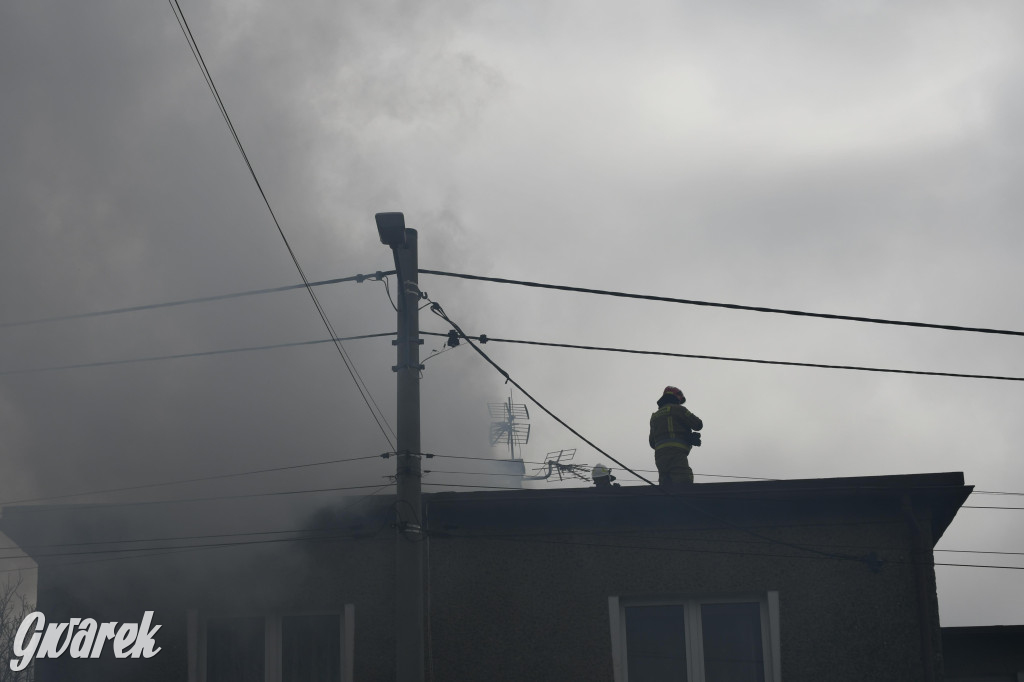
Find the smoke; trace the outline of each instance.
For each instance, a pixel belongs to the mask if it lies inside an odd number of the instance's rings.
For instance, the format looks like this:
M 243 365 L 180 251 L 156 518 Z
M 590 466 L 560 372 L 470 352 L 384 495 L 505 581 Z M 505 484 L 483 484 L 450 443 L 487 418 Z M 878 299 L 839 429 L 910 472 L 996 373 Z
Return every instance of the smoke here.
M 496 5 L 392 2 L 184 4 L 186 15 L 269 200 L 310 280 L 391 269 L 391 254 L 376 238 L 373 213 L 400 209 L 419 232 L 421 267 L 719 301 L 1006 328 L 1024 327 L 1012 293 L 1019 290 L 1020 44 L 1009 28 L 1019 24 L 1019 9 L 828 3 L 814 7 L 652 2 L 638 9 L 588 3 Z M 0 250 L 0 322 L 297 283 L 298 275 L 167 6 L 44 2 L 6 4 L 0 12 L 0 79 L 5 88 L 0 124 L 0 205 L 4 206 L 4 248 Z M 1014 385 L 647 358 L 488 344 L 486 351 L 563 418 L 630 466 L 652 469 L 645 424 L 661 386 L 680 385 L 708 430 L 692 461 L 695 471 L 777 478 L 964 470 L 969 481 L 995 489 L 1021 471 L 1010 444 L 1020 441 L 1020 396 Z M 332 346 L 325 345 L 0 378 L 0 501 L 383 453 L 390 449 Z M 1016 375 L 1024 373 L 1015 341 L 961 334 L 887 329 L 526 290 L 424 276 L 422 286 L 468 333 L 714 355 Z M 315 339 L 327 336 L 305 292 L 297 292 L 0 330 L 0 371 Z M 442 454 L 488 456 L 486 402 L 506 397 L 503 380 L 465 345 L 428 360 L 423 381 L 423 449 Z M 91 497 L 80 500 L 153 499 L 387 482 L 394 460 L 374 459 L 292 472 Z M 317 293 L 340 335 L 391 331 L 395 317 L 381 283 L 322 287 Z M 386 338 L 345 344 L 383 413 L 394 415 L 394 350 Z M 532 408 L 534 430 L 525 457 L 579 446 L 578 461 L 595 464 L 601 457 Z M 976 521 L 965 511 L 946 535 L 1002 548 L 1005 516 Z M 423 329 L 447 333 L 447 326 L 423 311 Z M 1005 614 L 994 587 L 984 609 Z M 427 336 L 424 357 L 443 342 Z

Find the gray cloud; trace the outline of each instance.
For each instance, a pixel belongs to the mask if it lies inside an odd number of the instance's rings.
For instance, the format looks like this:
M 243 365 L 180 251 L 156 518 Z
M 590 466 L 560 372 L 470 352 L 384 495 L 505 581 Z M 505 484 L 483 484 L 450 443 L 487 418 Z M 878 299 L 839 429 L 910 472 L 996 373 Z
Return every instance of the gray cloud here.
M 390 268 L 390 253 L 377 242 L 372 213 L 401 209 L 420 233 L 423 267 L 762 305 L 1022 329 L 1020 250 L 1020 8 L 1007 2 L 968 7 L 927 3 L 706 4 L 651 2 L 638 7 L 611 4 L 307 3 L 302 8 L 255 2 L 184 7 L 256 171 L 308 274 L 315 279 Z M 167 7 L 37 2 L 4 6 L 0 34 L 3 248 L 0 252 L 0 321 L 294 283 L 296 274 Z M 1023 438 L 1018 385 L 627 357 L 493 345 L 486 350 L 560 414 L 630 466 L 653 468 L 644 433 L 656 392 L 668 382 L 682 385 L 709 429 L 693 468 L 707 472 L 782 478 L 961 470 L 983 489 L 1012 489 L 1024 470 L 1012 447 Z M 0 498 L 18 498 L 384 451 L 386 445 L 332 349 L 321 347 L 0 378 Z M 469 333 L 721 355 L 1024 375 L 1017 340 L 609 300 L 423 277 L 424 286 Z M 0 330 L 0 370 L 310 339 L 326 335 L 303 291 L 122 316 Z M 424 378 L 424 446 L 436 452 L 487 454 L 485 402 L 507 395 L 501 379 L 463 346 L 429 361 Z M 987 572 L 983 590 L 970 569 L 939 569 L 944 623 L 1012 622 L 1020 609 L 1005 599 L 1013 572 Z M 389 330 L 394 319 L 381 285 L 367 282 L 322 288 L 319 295 L 342 335 Z M 943 541 L 949 547 L 1016 550 L 1017 512 L 964 510 Z M 381 480 L 391 464 L 371 461 L 312 476 L 277 477 L 187 490 L 240 490 Z M 382 409 L 393 414 L 393 348 L 384 340 L 347 344 Z M 534 409 L 534 438 L 527 457 L 581 444 Z M 600 456 L 581 447 L 579 460 L 594 463 Z M 427 315 L 424 328 L 446 330 Z

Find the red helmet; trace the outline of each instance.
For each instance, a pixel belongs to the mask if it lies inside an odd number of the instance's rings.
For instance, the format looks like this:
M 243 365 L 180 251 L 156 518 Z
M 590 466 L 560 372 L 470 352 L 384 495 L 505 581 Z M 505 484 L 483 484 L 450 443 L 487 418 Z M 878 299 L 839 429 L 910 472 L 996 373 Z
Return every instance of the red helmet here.
M 667 386 L 663 391 L 663 396 L 667 395 L 671 395 L 678 399 L 679 403 L 681 404 L 685 402 L 685 396 L 681 390 L 673 386 Z

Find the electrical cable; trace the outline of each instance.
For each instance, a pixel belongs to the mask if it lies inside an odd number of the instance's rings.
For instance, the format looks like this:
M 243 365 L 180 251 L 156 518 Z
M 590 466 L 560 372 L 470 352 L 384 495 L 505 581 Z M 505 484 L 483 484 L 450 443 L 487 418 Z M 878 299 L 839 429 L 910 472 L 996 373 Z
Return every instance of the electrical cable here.
M 439 482 L 434 482 L 422 481 L 421 485 L 428 486 L 426 485 L 445 487 L 464 488 L 468 488 L 476 490 L 523 490 L 522 486 L 500 486 L 488 485 L 466 484 Z
M 769 545 L 774 543 L 755 539 L 725 539 L 718 537 L 681 537 L 677 534 L 682 530 L 693 532 L 719 530 L 720 526 L 698 528 L 692 527 L 659 530 L 651 529 L 606 529 L 590 531 L 569 530 L 529 532 L 499 534 L 487 533 L 486 537 L 554 537 L 596 536 L 600 537 L 615 536 L 643 536 L 636 539 L 671 541 L 678 543 L 701 542 L 724 544 L 757 545 Z M 822 547 L 899 552 L 913 551 L 909 546 L 885 546 L 814 541 L 808 544 L 818 547 Z M 945 549 L 933 548 L 932 552 L 982 554 L 1009 556 L 1024 556 L 1024 551 Z M 769 524 L 774 528 L 798 527 L 803 528 L 810 526 L 831 527 L 837 524 L 827 522 L 815 524 Z M 886 525 L 873 521 L 847 522 L 841 525 Z M 902 525 L 901 521 L 893 525 Z
M 235 543 L 210 543 L 176 547 L 166 551 L 155 551 L 147 554 L 145 549 L 133 549 L 111 550 L 103 552 L 83 552 L 78 554 L 114 553 L 118 556 L 95 559 L 90 561 L 68 562 L 59 564 L 59 568 L 108 561 L 138 558 L 145 558 L 196 551 L 237 546 L 299 541 L 337 539 L 344 539 L 357 540 L 375 537 L 388 524 L 385 523 L 373 533 L 368 535 L 364 534 L 349 537 L 344 535 L 300 538 L 269 539 Z M 364 502 L 391 484 L 385 484 L 373 492 L 339 508 L 341 510 Z M 0 570 L 0 573 L 21 572 L 19 571 L 38 569 L 38 566 Z M 140 552 L 126 556 L 125 552 Z
M 371 488 L 377 487 L 375 483 L 371 485 L 360 485 L 285 491 L 277 491 L 188 498 L 183 498 L 126 502 L 116 502 L 94 503 L 94 506 L 107 508 L 145 506 L 164 504 L 176 504 L 198 502 L 243 499 L 262 497 L 282 496 L 343 491 Z M 54 511 L 54 507 L 48 506 L 27 506 L 18 508 L 19 513 L 45 513 Z
M 467 336 L 460 326 L 450 319 L 439 304 L 428 298 L 431 303 L 431 310 L 434 314 L 448 322 L 452 327 L 480 356 L 506 379 L 506 383 L 510 383 L 518 389 L 543 411 L 579 438 L 625 470 L 633 474 L 650 485 L 656 485 L 638 473 L 625 465 L 600 448 L 569 425 L 536 399 L 517 382 L 511 378 L 509 374 L 496 363 Z
M 422 296 L 431 302 L 431 311 L 446 321 L 480 356 L 506 379 L 506 383 L 511 383 L 543 411 L 576 436 L 622 468 L 652 486 L 656 484 L 625 465 L 585 437 L 541 403 L 528 392 L 469 338 L 457 323 L 450 319 L 438 302 L 431 300 L 426 294 L 421 292 Z M 721 517 L 680 499 L 681 504 L 698 513 L 713 519 L 724 525 L 738 529 L 757 537 L 802 551 L 806 551 L 836 558 L 858 561 L 863 563 L 877 571 L 877 561 L 873 556 L 857 557 L 814 550 L 797 544 L 771 538 L 733 523 Z M 662 493 L 671 497 L 670 493 L 663 490 Z
M 720 529 L 716 526 L 711 527 L 676 529 L 627 529 L 609 529 L 589 531 L 569 530 L 497 534 L 489 533 L 487 537 L 504 537 L 627 536 L 638 536 L 638 539 L 667 540 L 678 542 L 709 542 L 729 544 L 764 545 L 772 544 L 762 540 L 725 539 L 718 537 L 681 537 L 677 534 L 682 530 L 689 532 L 697 532 Z M 254 531 L 196 535 L 114 539 L 34 545 L 0 546 L 0 551 L 19 551 L 141 543 L 167 542 L 290 534 L 319 534 L 338 529 L 332 528 L 300 528 L 269 531 Z M 909 547 L 820 542 L 811 542 L 814 546 L 853 549 L 870 549 L 886 551 L 906 551 Z M 1024 556 L 1023 551 L 948 549 L 932 548 L 934 552 L 1001 555 L 1008 556 Z M 813 524 L 770 524 L 774 528 L 821 526 L 834 526 L 829 523 Z M 849 522 L 844 525 L 879 525 L 877 521 Z M 18 558 L 20 556 L 0 556 L 0 560 Z M 163 549 L 166 547 L 157 547 L 148 549 Z
M 455 532 L 451 529 L 434 533 L 440 537 L 462 538 L 510 539 L 553 538 L 628 536 L 637 536 L 630 539 L 666 542 L 670 541 L 677 545 L 688 543 L 711 543 L 723 545 L 770 545 L 775 543 L 758 540 L 727 539 L 718 537 L 681 537 L 677 534 L 680 529 L 652 530 L 611 530 L 585 531 L 573 530 L 505 533 Z M 824 547 L 895 552 L 911 552 L 915 550 L 908 546 L 889 546 L 820 542 L 808 543 L 817 547 Z M 1014 556 L 1024 556 L 1024 552 L 942 549 L 933 549 L 932 552 L 949 552 Z M 720 526 L 699 528 L 686 528 L 687 531 L 720 530 Z M 877 524 L 877 522 L 860 522 L 864 524 Z M 785 525 L 775 526 L 771 527 L 794 527 Z M 817 524 L 824 526 L 831 524 Z
M 335 330 L 310 283 L 274 211 L 249 159 L 203 57 L 182 10 L 177 0 L 168 0 L 192 52 L 242 157 L 300 277 L 331 339 L 337 339 L 338 335 Z M 394 448 L 393 438 L 395 434 L 383 413 L 377 405 L 368 387 L 362 380 L 340 341 L 335 340 L 334 344 L 369 411 L 389 446 Z
M 380 280 L 383 282 L 386 293 L 390 304 L 396 313 L 398 312 L 398 308 L 394 300 L 390 291 L 389 283 L 387 277 L 384 277 Z M 395 272 L 397 273 L 397 269 Z
M 813 363 L 721 356 L 629 349 L 624 348 L 536 341 L 516 339 L 497 338 L 485 335 L 471 337 L 483 343 L 505 343 L 571 349 L 666 357 L 712 360 L 771 365 L 862 371 L 869 372 L 979 379 L 1010 381 L 1024 381 L 1024 377 L 1015 376 L 987 375 L 899 369 Z M 420 332 L 425 335 L 436 336 L 447 336 L 440 332 Z
M 421 360 L 421 364 L 425 365 L 427 361 L 431 359 L 447 352 L 451 350 L 456 347 L 450 346 L 446 346 L 439 350 L 435 350 L 429 355 Z
M 658 296 L 544 283 L 433 270 L 421 269 L 422 274 L 516 285 L 537 288 L 643 300 L 768 313 L 880 324 L 945 330 L 1019 336 L 1024 336 L 1024 331 L 961 326 L 866 317 L 783 309 Z
M 1024 377 L 999 375 L 989 375 L 843 365 L 774 360 L 630 349 L 615 347 L 523 340 L 478 335 L 467 337 L 485 343 L 503 343 L 580 350 L 585 350 L 653 356 L 736 362 L 754 364 L 860 371 L 882 373 L 1007 381 L 1024 381 Z M 146 362 L 199 357 L 233 353 L 332 343 L 332 339 L 317 340 L 265 345 L 157 356 L 0 371 L 0 376 L 5 376 L 99 367 Z M 336 341 L 344 341 L 395 335 L 395 331 L 383 333 L 337 337 Z M 422 331 L 421 335 L 447 337 L 445 333 Z M 82 313 L 78 317 L 104 313 Z M 154 305 L 175 305 L 179 303 Z
M 808 492 L 891 491 L 895 488 L 884 486 L 868 486 L 853 485 L 841 486 L 802 487 L 790 490 L 780 488 L 772 491 L 773 493 L 788 492 Z M 786 500 L 769 498 L 760 495 L 755 491 L 736 492 L 730 491 L 712 492 L 700 491 L 699 497 L 703 499 L 721 499 L 777 501 L 785 504 Z M 460 484 L 428 483 L 432 485 L 451 485 L 457 487 L 482 488 L 490 488 L 506 490 L 540 490 L 539 488 L 525 489 L 521 487 L 495 486 L 483 486 Z M 989 509 L 1024 510 L 1024 507 L 961 505 L 960 509 Z M 453 474 L 510 476 L 510 474 L 460 471 L 434 471 L 434 473 L 448 473 Z M 949 486 L 912 486 L 902 489 L 925 491 L 947 489 Z M 973 490 L 970 494 L 1017 495 L 1024 495 L 1024 493 Z M 789 479 L 753 479 L 784 483 Z M 564 490 L 580 490 L 579 486 L 572 488 L 560 488 Z M 436 453 L 433 457 L 446 457 Z M 465 458 L 469 459 L 486 459 L 484 458 Z M 962 486 L 953 486 L 959 490 Z M 590 485 L 583 489 L 591 489 Z
M 768 541 L 760 540 L 696 536 L 680 537 L 679 532 L 698 533 L 720 530 L 720 526 L 688 526 L 677 528 L 612 529 L 606 528 L 582 532 L 578 529 L 527 531 L 500 534 L 488 533 L 488 537 L 527 537 L 602 536 L 641 536 L 645 539 L 673 540 L 679 542 L 708 542 L 755 545 L 772 544 Z M 300 528 L 269 531 L 258 531 L 179 536 L 109 539 L 91 541 L 15 546 L 0 546 L 1 551 L 13 551 L 33 549 L 46 549 L 148 542 L 163 542 L 234 537 L 245 537 L 291 533 L 323 533 L 331 528 Z M 769 523 L 764 527 L 777 528 L 797 528 L 802 529 L 818 527 L 902 525 L 902 522 L 870 520 L 837 522 L 833 520 L 820 522 L 780 523 Z M 824 542 L 816 541 L 809 544 L 820 547 L 832 547 L 894 551 L 904 551 L 909 548 L 902 546 L 886 546 Z M 940 552 L 1024 556 L 1024 552 L 990 550 L 945 549 L 933 548 L 933 552 Z M 378 493 L 391 484 L 384 484 L 368 497 Z M 340 508 L 344 509 L 360 502 L 356 501 Z M 0 557 L 1 560 L 19 557 Z
M 449 533 L 449 537 L 459 537 L 463 539 L 484 539 L 508 542 L 533 542 L 547 544 L 559 544 L 614 549 L 631 549 L 678 552 L 684 552 L 692 554 L 723 554 L 782 558 L 815 559 L 843 559 L 839 556 L 815 555 L 793 555 L 759 552 L 735 552 L 686 548 L 655 547 L 644 545 L 639 546 L 620 544 L 587 543 L 563 541 L 550 541 L 521 538 L 492 537 L 483 535 L 475 536 L 454 536 Z M 115 553 L 120 555 L 85 561 L 61 563 L 58 568 L 110 561 L 138 558 L 149 558 L 166 555 L 197 551 L 230 547 L 275 543 L 338 539 L 359 540 L 374 536 L 345 536 L 339 535 L 302 538 L 270 539 L 233 543 L 204 544 L 176 547 L 165 551 L 135 554 L 123 557 L 124 552 L 143 552 L 146 550 L 112 550 L 108 553 Z M 1024 570 L 1024 566 L 989 565 L 939 562 L 931 562 L 933 566 L 1020 570 Z M 0 573 L 8 573 L 35 570 L 38 566 L 9 569 L 0 569 Z M 885 560 L 886 563 L 910 565 L 910 562 Z M 75 555 L 96 555 L 100 551 L 75 553 Z
M 506 460 L 496 459 L 492 457 L 482 457 L 439 454 L 432 455 L 438 457 L 479 461 L 495 462 L 510 461 Z M 769 481 L 781 480 L 770 478 L 729 475 L 707 474 L 701 474 L 695 473 L 695 476 L 704 476 L 718 478 L 724 478 L 750 480 Z M 546 461 L 522 460 L 514 460 L 521 461 L 525 464 L 531 464 L 544 466 L 548 465 Z M 657 470 L 635 469 L 637 471 L 648 473 L 658 473 Z
M 270 531 L 255 531 L 183 536 L 171 536 L 151 538 L 134 538 L 90 541 L 67 543 L 54 543 L 37 545 L 9 546 L 0 547 L 0 551 L 22 551 L 26 553 L 30 550 L 66 548 L 97 546 L 103 546 L 142 543 L 173 542 L 192 540 L 235 538 L 291 534 L 303 534 L 311 536 L 322 535 L 328 531 L 339 529 L 322 528 L 312 529 L 289 529 Z M 162 546 L 158 547 L 128 548 L 117 550 L 108 548 L 108 551 L 137 551 L 161 549 L 173 549 L 177 546 Z M 0 560 L 21 558 L 17 556 L 0 556 Z M 49 554 L 41 554 L 38 556 L 54 556 Z M 29 556 L 37 556 L 33 553 Z
M 1024 507 L 991 506 L 967 505 L 962 505 L 960 509 L 982 509 L 1005 510 L 1024 510 Z
M 810 312 L 675 298 L 543 283 L 528 281 L 425 269 L 419 269 L 420 274 L 517 285 L 521 286 L 635 299 L 781 314 L 873 323 L 982 333 L 1024 336 L 1021 331 L 960 326 Z M 9 322 L 0 322 L 0 328 L 21 326 L 139 311 L 149 309 L 182 305 L 305 288 L 307 284 L 298 284 L 218 295 L 120 308 Z M 355 276 L 310 282 L 309 286 L 313 287 L 350 281 L 363 281 L 371 276 Z M 396 274 L 394 269 L 377 274 L 388 275 Z
M 700 473 L 694 472 L 695 476 L 761 481 L 783 481 L 791 479 L 781 479 L 732 475 L 727 475 Z M 437 453 L 432 455 L 433 457 L 471 460 L 475 461 L 498 462 L 509 461 L 494 458 L 456 455 L 450 455 Z M 971 494 L 984 495 L 1003 495 L 1024 496 L 1024 492 L 996 491 L 980 490 L 974 489 Z M 524 462 L 524 464 L 546 465 L 547 462 L 528 460 L 515 460 Z M 647 473 L 658 473 L 657 470 L 636 469 L 634 470 Z
M 85 491 L 48 496 L 0 501 L 0 507 L 6 506 L 97 495 L 115 492 L 123 492 L 223 479 L 306 468 L 377 459 L 380 455 L 367 455 L 357 457 L 343 458 L 230 473 L 203 476 L 159 482 Z M 424 470 L 423 474 L 438 473 L 469 475 L 510 476 L 506 473 L 440 470 Z M 432 457 L 475 460 L 496 463 L 504 461 L 491 458 L 436 454 Z M 1000 491 L 989 491 L 973 490 L 972 494 L 1011 495 L 1024 495 L 1024 493 Z M 708 476 L 754 480 L 779 480 L 748 477 L 708 474 L 694 474 L 700 476 Z M 543 464 L 540 462 L 518 460 L 526 463 Z M 657 471 L 638 469 L 638 470 L 657 474 Z
M 708 550 L 688 548 L 662 547 L 646 545 L 610 544 L 587 542 L 560 541 L 529 538 L 516 538 L 485 535 L 458 535 L 449 533 L 435 533 L 435 537 L 445 537 L 461 539 L 488 540 L 504 542 L 538 543 L 552 545 L 579 546 L 619 550 L 628 549 L 651 551 L 682 552 L 694 554 L 715 554 L 772 557 L 777 558 L 846 560 L 864 562 L 864 558 L 815 551 L 808 548 L 794 547 L 812 552 L 813 556 L 756 552 L 745 552 L 721 550 Z M 989 565 L 931 562 L 935 566 L 944 566 L 1017 570 L 1024 570 L 1024 566 Z M 875 561 L 911 566 L 913 562 L 897 561 L 889 559 L 880 560 Z M 783 541 L 771 541 L 778 544 Z
M 422 474 L 439 473 L 461 475 L 502 476 L 508 477 L 515 474 L 499 472 L 483 472 L 440 470 L 430 469 L 432 470 L 423 470 Z M 1019 495 L 1024 496 L 1024 493 L 1016 492 L 989 491 L 973 490 L 970 494 L 987 495 Z M 1024 509 L 1021 507 L 1005 507 L 983 506 L 961 505 L 961 508 L 1007 509 Z M 747 477 L 718 476 L 719 477 L 749 479 L 754 480 L 777 481 L 786 479 L 754 479 Z M 878 486 L 873 488 L 861 487 L 856 487 L 853 489 L 864 490 L 887 490 L 887 488 Z M 694 476 L 717 476 L 711 474 L 699 474 L 695 473 Z M 827 490 L 841 490 L 844 488 L 830 488 Z M 441 457 L 445 455 L 433 455 L 436 457 Z M 639 469 L 636 471 L 649 471 L 647 470 Z M 649 473 L 657 473 L 656 469 Z M 729 497 L 739 497 L 734 495 L 729 495 Z M 493 461 L 503 461 L 501 460 L 490 460 Z
M 216 295 L 116 308 L 9 322 L 0 322 L 0 328 L 16 327 L 103 316 L 200 303 L 301 289 L 305 289 L 306 284 L 295 284 Z M 369 275 L 358 275 L 310 282 L 309 286 L 315 287 L 352 281 L 361 282 L 369 279 L 373 280 L 393 274 L 395 271 L 384 271 Z
M 955 373 L 823 364 L 690 354 L 561 343 L 500 338 L 479 335 L 467 337 L 485 343 L 506 343 L 580 350 L 587 350 L 656 356 L 714 360 L 761 364 L 831 369 L 839 369 L 887 373 L 1010 381 L 1024 381 L 1024 377 Z M 0 371 L 0 376 L 8 376 L 149 362 L 210 356 L 332 343 L 332 339 L 316 340 L 242 347 L 166 355 L 30 368 Z M 378 333 L 338 337 L 336 341 L 345 341 L 394 336 L 395 332 Z M 422 331 L 421 335 L 447 337 L 445 333 Z M 449 347 L 427 357 L 423 361 L 447 351 Z
M 151 542 L 175 541 L 232 537 L 236 538 L 291 533 L 307 533 L 305 537 L 283 538 L 230 542 L 139 548 L 115 548 L 78 552 L 34 553 L 41 558 L 105 554 L 119 554 L 115 559 L 157 556 L 184 551 L 270 543 L 335 539 L 361 539 L 377 536 L 386 523 L 373 533 L 350 535 L 324 535 L 330 528 L 248 532 L 156 538 L 140 538 L 31 546 L 27 549 L 40 549 Z M 618 549 L 627 548 L 661 551 L 683 551 L 693 553 L 722 554 L 800 558 L 860 559 L 829 553 L 821 553 L 809 547 L 793 546 L 803 551 L 813 553 L 819 556 L 787 555 L 772 553 L 635 545 L 588 543 L 559 540 L 536 540 L 538 536 L 634 535 L 637 531 L 606 530 L 591 532 L 568 531 L 508 534 L 462 534 L 447 532 L 432 532 L 432 536 L 455 538 L 545 542 L 549 544 L 577 545 Z M 652 540 L 673 540 L 677 542 L 721 542 L 731 544 L 779 544 L 777 540 L 766 538 L 760 543 L 749 540 L 723 540 L 719 538 L 687 538 L 655 536 L 641 538 Z M 932 552 L 943 552 L 1021 556 L 1024 552 L 984 550 L 933 549 Z M 814 543 L 815 545 L 887 551 L 904 551 L 905 547 L 880 547 Z M 1024 567 L 934 562 L 936 566 L 1019 569 Z M 385 483 L 369 495 L 362 497 L 346 506 L 354 506 L 390 486 Z M 0 570 L 4 573 L 32 569 L 24 568 Z M 713 530 L 717 527 L 686 529 L 692 531 Z M 787 524 L 794 527 L 831 524 Z M 886 559 L 886 563 L 908 563 Z M 24 557 L 0 557 L 0 559 L 15 559 Z M 641 533 L 650 536 L 653 532 L 648 530 Z M 25 548 L 3 547 L 4 550 Z M 62 565 L 76 565 L 90 561 Z M 667 529 L 663 533 L 677 532 Z M 129 552 L 137 552 L 129 556 L 124 555 Z M 771 527 L 783 527 L 773 523 Z
M 519 475 L 500 472 L 482 472 L 460 471 L 429 469 L 425 469 L 421 471 L 423 475 L 432 474 L 474 475 L 487 476 L 499 476 L 516 478 Z
M 153 550 L 212 548 L 300 541 L 342 539 L 349 540 L 363 539 L 378 534 L 386 524 L 369 536 L 359 535 L 328 535 L 320 532 L 302 537 L 288 538 L 268 538 L 257 540 L 245 540 L 234 542 L 210 543 L 142 548 L 116 548 L 98 549 L 75 552 L 38 553 L 29 556 L 35 557 L 46 558 L 94 555 L 101 554 L 117 554 L 127 552 L 143 552 Z M 8 559 L 20 557 L 0 557 L 0 559 Z
M 18 504 L 24 504 L 118 492 L 122 492 L 198 482 L 231 478 L 275 472 L 373 459 L 380 459 L 379 455 L 369 455 L 356 457 L 336 459 L 310 463 L 298 464 L 275 467 L 231 473 L 204 476 L 161 482 L 111 488 L 91 491 L 5 501 L 0 501 L 0 507 Z
M 340 538 L 353 539 L 369 537 L 365 534 L 354 536 L 324 535 L 330 528 L 299 529 L 156 538 L 140 538 L 29 546 L 23 548 L 5 547 L 0 549 L 45 549 L 118 544 L 224 538 L 229 537 L 249 537 L 257 535 L 275 535 L 287 533 L 307 533 L 305 537 L 249 542 L 227 543 L 208 543 L 170 547 L 127 548 L 113 549 L 108 547 L 102 550 L 58 553 L 36 553 L 31 556 L 44 557 L 86 555 L 91 554 L 137 552 L 172 549 L 221 547 L 243 544 L 259 544 L 270 542 Z M 489 539 L 512 538 L 525 539 L 555 536 L 582 536 L 634 535 L 636 531 L 606 531 L 589 532 L 569 531 L 534 533 L 499 534 L 489 533 L 485 535 L 441 533 L 440 537 L 483 538 Z M 653 531 L 643 531 L 644 539 L 657 540 L 673 540 L 679 542 L 715 542 L 733 544 L 772 544 L 768 542 L 756 543 L 750 540 L 723 540 L 719 538 L 650 537 Z M 934 549 L 933 552 L 946 552 L 1022 556 L 1024 552 L 977 550 Z M 906 547 L 886 547 L 813 543 L 818 546 L 827 546 L 888 551 L 904 551 Z M 748 552 L 736 552 L 720 550 L 686 550 L 707 553 L 752 554 Z M 358 500 L 354 504 L 366 499 L 386 487 L 386 485 L 378 488 L 374 493 Z M 368 536 L 375 536 L 382 530 L 383 526 Z M 676 549 L 644 546 L 648 549 Z M 13 559 L 22 557 L 0 557 L 0 559 Z M 622 547 L 617 545 L 595 545 L 596 546 Z M 662 533 L 672 533 L 677 531 L 666 530 Z M 697 529 L 690 530 L 712 530 L 715 528 Z M 954 566 L 963 564 L 948 564 Z
M 68 547 L 97 544 L 101 545 L 134 542 L 152 542 L 164 540 L 177 540 L 227 537 L 237 535 L 242 536 L 291 532 L 300 532 L 283 530 L 281 531 L 259 531 L 248 533 L 236 533 L 160 538 L 141 538 L 73 543 L 57 543 L 50 545 L 40 545 L 28 547 Z M 894 525 L 899 522 L 881 522 L 873 520 L 867 521 L 781 523 L 770 524 L 770 528 L 800 528 L 873 525 Z M 605 530 L 582 533 L 574 530 L 558 531 L 545 531 L 538 533 L 513 533 L 508 535 L 533 535 L 554 536 L 579 534 L 594 535 L 621 534 L 626 535 L 642 531 L 632 530 Z M 719 530 L 719 525 L 698 527 L 691 526 L 684 529 L 688 531 L 698 531 Z M 386 483 L 373 493 L 357 499 L 352 505 L 394 484 Z M 0 550 L 12 551 L 22 549 L 22 546 L 3 546 Z M 754 543 L 754 540 L 727 540 L 732 543 Z M 654 532 L 650 530 L 643 530 L 648 534 Z M 22 557 L 1 557 L 8 559 Z M 351 505 L 342 505 L 342 509 Z M 674 532 L 668 529 L 663 532 Z
M 0 376 L 5 376 L 40 373 L 76 369 L 91 368 L 158 361 L 190 358 L 247 352 L 316 345 L 341 341 L 394 336 L 396 332 L 384 332 L 382 333 L 356 335 L 331 339 L 325 339 L 233 348 L 158 356 L 102 361 L 55 366 L 0 371 Z

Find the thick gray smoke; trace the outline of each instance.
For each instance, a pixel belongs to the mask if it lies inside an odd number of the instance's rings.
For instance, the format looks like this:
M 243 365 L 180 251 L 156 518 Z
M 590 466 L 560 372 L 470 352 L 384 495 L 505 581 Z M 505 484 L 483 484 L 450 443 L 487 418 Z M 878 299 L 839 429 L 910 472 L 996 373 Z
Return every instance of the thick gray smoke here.
M 728 302 L 1024 330 L 1021 269 L 1021 8 L 1009 2 L 975 6 L 857 3 L 715 4 L 650 1 L 642 3 L 432 3 L 183 3 L 183 8 L 270 202 L 311 280 L 390 269 L 392 256 L 377 240 L 373 213 L 400 209 L 420 235 L 422 267 Z M 42 1 L 0 8 L 0 206 L 4 207 L 0 269 L 0 323 L 295 283 L 298 276 L 168 7 L 158 3 Z M 697 473 L 797 478 L 960 470 L 981 490 L 1015 490 L 1024 470 L 1014 446 L 1022 440 L 1020 384 L 665 359 L 489 344 L 486 351 L 559 414 L 629 466 L 652 469 L 645 421 L 662 386 L 680 384 L 708 431 L 692 463 Z M 0 377 L 0 502 L 383 452 L 389 448 L 332 347 L 318 346 Z M 425 277 L 423 287 L 471 334 L 737 357 L 1023 376 L 1019 339 L 822 321 L 563 294 Z M 0 328 L 0 371 L 325 338 L 325 331 L 304 291 L 66 322 Z M 486 402 L 508 396 L 500 377 L 464 346 L 429 360 L 423 382 L 424 448 L 437 453 L 488 456 Z M 939 568 L 944 624 L 1014 622 L 1022 606 L 1015 571 Z M 385 483 L 392 461 L 366 462 L 133 493 L 144 498 Z M 340 335 L 391 331 L 395 319 L 381 283 L 323 287 L 318 293 Z M 1018 511 L 964 509 L 939 547 L 1021 551 Z M 394 415 L 393 349 L 385 338 L 346 345 L 384 414 Z M 526 458 L 576 446 L 579 461 L 595 464 L 601 457 L 532 407 L 534 430 Z M 448 330 L 424 310 L 424 329 Z M 444 473 L 434 481 L 485 481 Z M 469 464 L 452 460 L 443 469 L 468 472 Z M 423 355 L 443 346 L 428 337 Z

